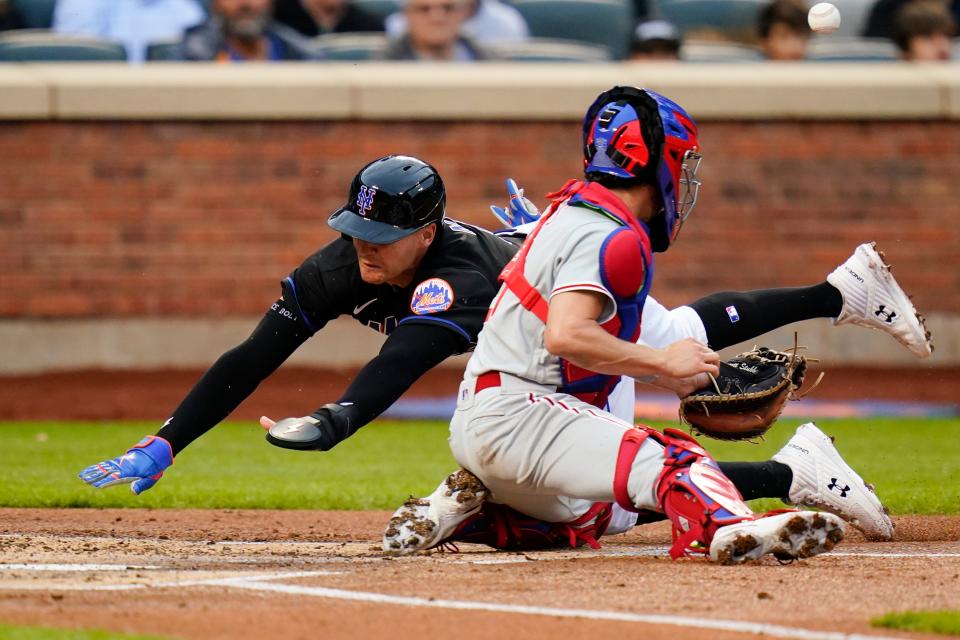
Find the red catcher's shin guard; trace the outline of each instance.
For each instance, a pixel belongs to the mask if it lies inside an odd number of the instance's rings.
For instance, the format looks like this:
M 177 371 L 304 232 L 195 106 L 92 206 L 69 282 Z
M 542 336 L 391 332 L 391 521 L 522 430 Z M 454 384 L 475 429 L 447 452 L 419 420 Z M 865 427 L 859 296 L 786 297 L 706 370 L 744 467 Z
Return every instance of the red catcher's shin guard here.
M 691 553 L 706 553 L 718 528 L 755 517 L 732 482 L 725 476 L 703 448 L 689 434 L 673 429 L 667 429 L 662 433 L 648 427 L 638 425 L 637 429 L 625 434 L 618 457 L 614 483 L 614 494 L 619 505 L 629 510 L 638 511 L 627 496 L 627 483 L 633 462 L 644 440 L 649 437 L 664 446 L 664 466 L 657 480 L 656 493 L 660 508 L 673 524 L 673 544 L 670 550 L 671 557 L 675 559 Z
M 738 490 L 693 438 L 682 432 L 668 429 L 664 436 L 668 441 L 665 451 L 664 469 L 658 479 L 657 494 L 661 508 L 673 524 L 673 543 L 669 555 L 674 559 L 693 553 L 707 553 L 711 542 L 716 532 L 720 527 L 756 518 L 753 512 L 744 502 Z

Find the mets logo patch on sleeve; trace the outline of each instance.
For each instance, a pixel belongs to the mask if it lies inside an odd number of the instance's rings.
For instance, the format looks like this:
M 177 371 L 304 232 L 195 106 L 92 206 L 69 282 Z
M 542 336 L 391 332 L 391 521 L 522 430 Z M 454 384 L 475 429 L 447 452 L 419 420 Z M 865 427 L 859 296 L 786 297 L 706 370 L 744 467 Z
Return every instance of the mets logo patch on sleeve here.
M 453 302 L 453 291 L 451 285 L 446 281 L 440 278 L 430 278 L 417 285 L 412 295 L 410 307 L 413 314 L 423 315 L 441 312 L 450 308 Z

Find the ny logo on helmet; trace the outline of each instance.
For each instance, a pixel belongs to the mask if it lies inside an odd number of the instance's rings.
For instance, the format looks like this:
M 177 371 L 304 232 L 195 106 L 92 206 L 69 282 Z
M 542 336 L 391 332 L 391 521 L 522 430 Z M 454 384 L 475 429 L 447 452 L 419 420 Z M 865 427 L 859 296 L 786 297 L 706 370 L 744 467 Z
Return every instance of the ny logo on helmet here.
M 357 213 L 362 216 L 365 216 L 369 213 L 373 206 L 374 198 L 377 192 L 377 187 L 368 187 L 364 185 L 360 187 L 357 198 L 356 204 L 358 209 Z

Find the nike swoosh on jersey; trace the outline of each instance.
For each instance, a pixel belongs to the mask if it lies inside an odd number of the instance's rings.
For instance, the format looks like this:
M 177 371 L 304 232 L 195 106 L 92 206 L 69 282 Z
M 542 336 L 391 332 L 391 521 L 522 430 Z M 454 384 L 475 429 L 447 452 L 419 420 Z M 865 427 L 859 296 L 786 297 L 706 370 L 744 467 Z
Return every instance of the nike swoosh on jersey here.
M 367 302 L 357 306 L 356 305 L 353 311 L 353 315 L 357 315 L 367 307 L 373 303 L 377 301 L 378 297 L 373 299 Z

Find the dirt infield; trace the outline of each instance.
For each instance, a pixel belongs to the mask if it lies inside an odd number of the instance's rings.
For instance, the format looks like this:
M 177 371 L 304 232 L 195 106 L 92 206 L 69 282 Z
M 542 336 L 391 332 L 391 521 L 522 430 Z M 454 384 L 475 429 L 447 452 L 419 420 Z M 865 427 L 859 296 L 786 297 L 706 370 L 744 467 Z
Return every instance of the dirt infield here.
M 897 517 L 897 541 L 867 544 L 854 532 L 834 553 L 782 567 L 773 561 L 742 567 L 717 567 L 700 560 L 669 561 L 664 554 L 670 535 L 662 523 L 606 539 L 603 548 L 517 554 L 464 545 L 459 553 L 431 553 L 408 558 L 386 558 L 379 552 L 379 537 L 387 512 L 104 510 L 63 510 L 1 509 L 0 518 L 0 621 L 145 632 L 192 639 L 329 638 L 544 638 L 548 637 L 683 638 L 744 638 L 761 634 L 774 637 L 835 639 L 851 633 L 869 637 L 924 637 L 870 628 L 868 618 L 891 610 L 957 607 L 960 590 L 960 517 Z
M 388 638 L 392 640 L 507 638 L 648 638 L 652 639 L 773 637 L 834 640 L 855 633 L 861 638 L 925 637 L 870 628 L 869 618 L 892 610 L 960 608 L 960 517 L 899 517 L 895 543 L 867 543 L 854 531 L 834 553 L 782 567 L 770 559 L 759 565 L 718 568 L 700 559 L 672 562 L 665 556 L 670 532 L 662 523 L 604 540 L 604 548 L 517 554 L 464 545 L 459 553 L 430 553 L 408 558 L 386 558 L 378 548 L 388 512 L 0 509 L 0 622 L 161 634 L 191 640 Z M 0 409 L 6 419 L 163 419 L 197 378 L 200 372 L 83 372 L 2 379 Z M 914 374 L 852 370 L 827 376 L 818 398 L 863 397 L 954 402 L 960 371 L 924 371 Z M 233 416 L 253 420 L 262 413 L 286 414 L 314 406 L 340 392 L 352 373 L 285 370 L 271 377 Z M 455 391 L 460 372 L 434 371 L 418 383 L 412 395 L 445 395 Z

